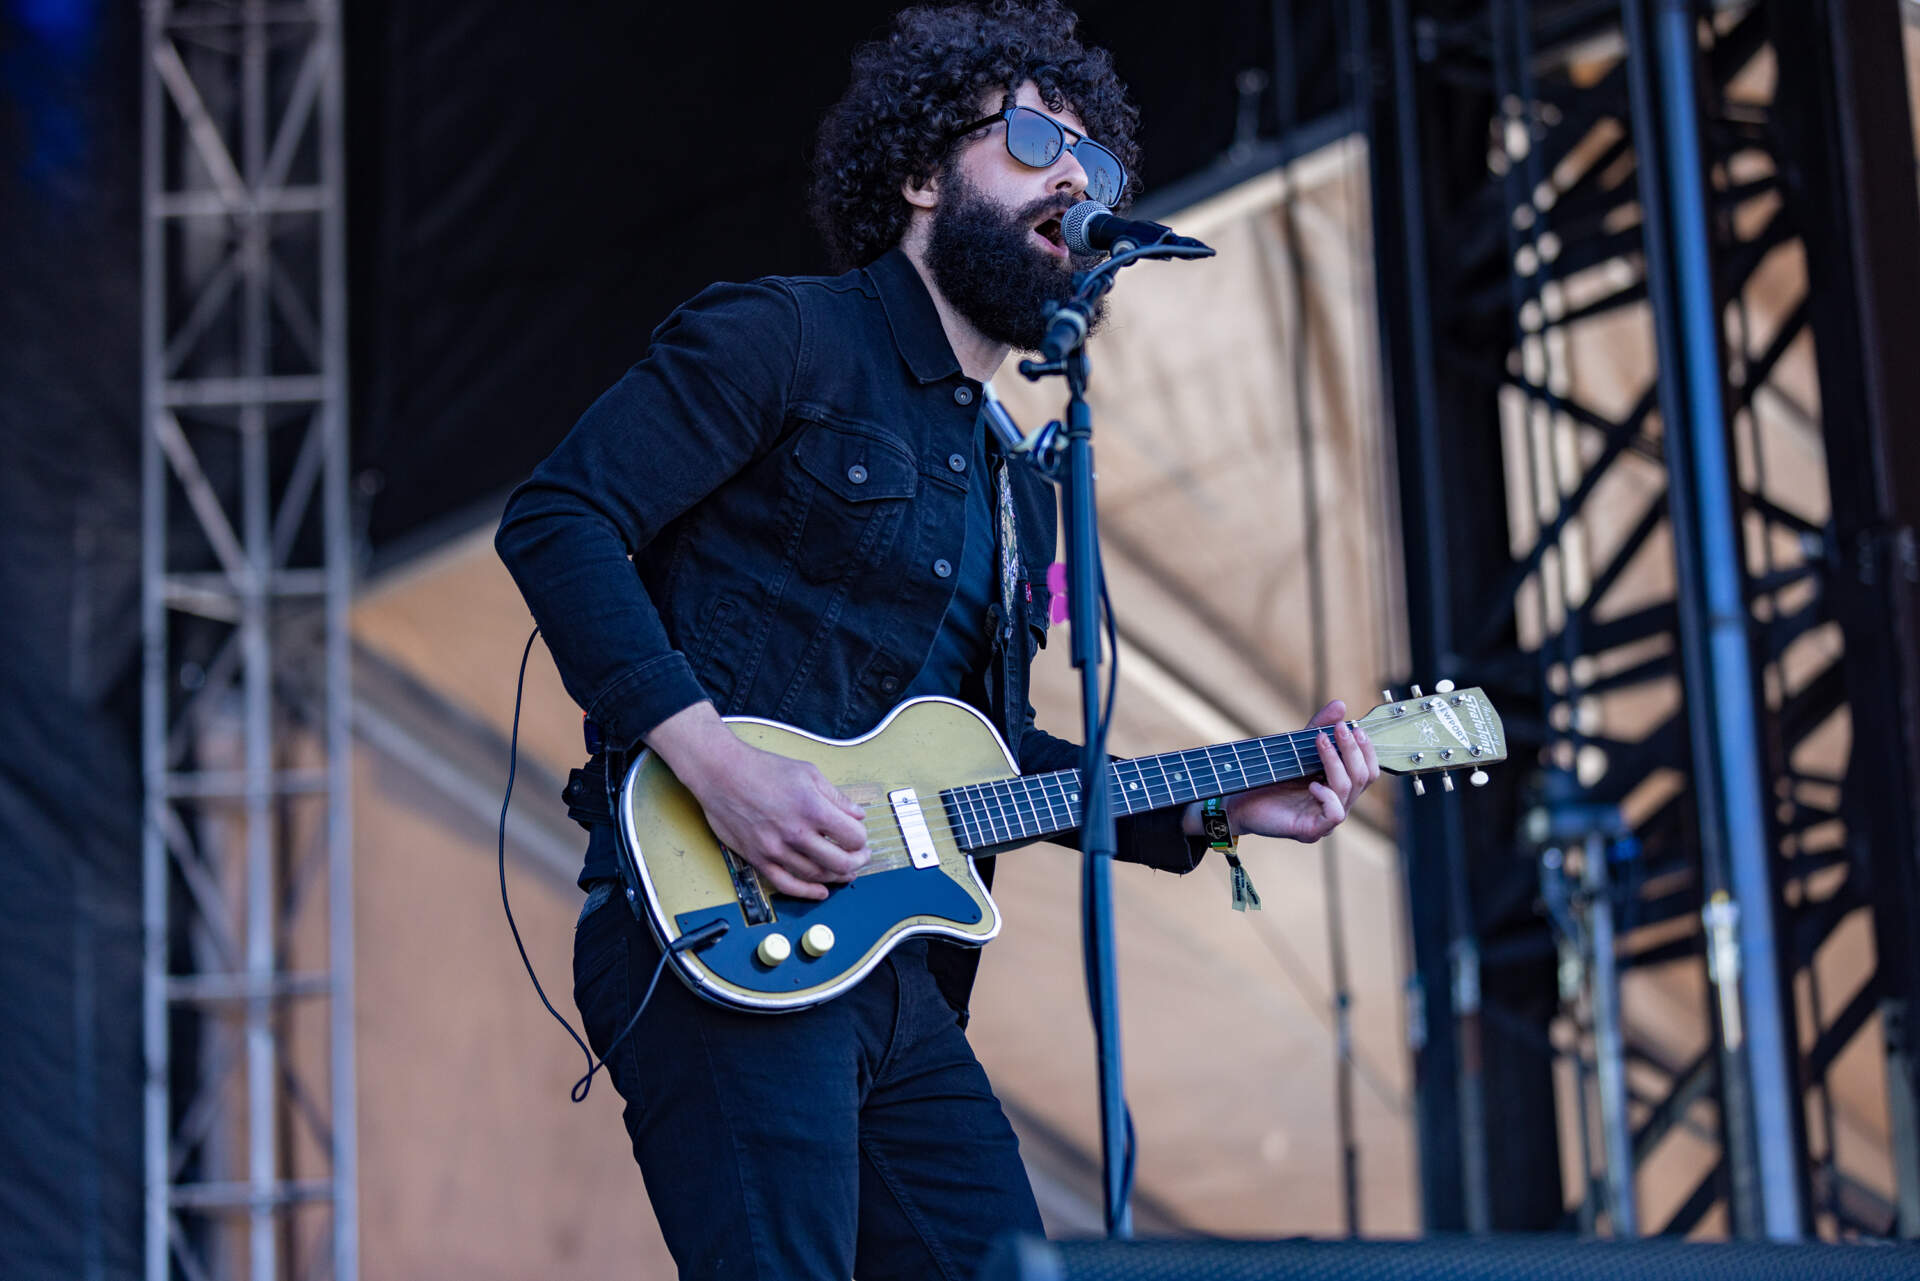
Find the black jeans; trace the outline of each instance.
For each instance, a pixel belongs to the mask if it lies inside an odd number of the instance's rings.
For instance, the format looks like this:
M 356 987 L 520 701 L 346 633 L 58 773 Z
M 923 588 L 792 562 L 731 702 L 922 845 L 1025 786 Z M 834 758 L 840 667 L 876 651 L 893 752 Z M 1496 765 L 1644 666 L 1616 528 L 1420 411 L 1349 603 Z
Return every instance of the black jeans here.
M 609 1067 L 625 1103 L 624 1119 L 658 1222 L 683 1278 L 755 1278 L 761 1281 L 887 1281 L 894 1278 L 971 1280 L 992 1237 L 1007 1231 L 1041 1232 L 1041 1222 L 1014 1135 L 961 1028 L 926 967 L 924 939 L 901 945 L 853 991 L 808 1011 L 776 1015 L 736 1013 L 699 999 L 671 974 L 663 975 L 650 1006 Z M 659 960 L 659 948 L 612 881 L 594 884 L 575 939 L 575 1000 L 597 1054 L 626 1022 Z

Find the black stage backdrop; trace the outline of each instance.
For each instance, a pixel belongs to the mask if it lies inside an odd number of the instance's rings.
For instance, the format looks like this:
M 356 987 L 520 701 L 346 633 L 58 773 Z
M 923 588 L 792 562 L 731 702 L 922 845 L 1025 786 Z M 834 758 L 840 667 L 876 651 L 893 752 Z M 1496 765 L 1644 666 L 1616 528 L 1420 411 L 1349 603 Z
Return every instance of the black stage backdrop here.
M 647 336 L 673 307 L 712 280 L 827 271 L 824 251 L 804 211 L 808 164 L 816 121 L 844 88 L 852 48 L 881 32 L 896 5 L 863 0 L 829 5 L 589 4 L 532 7 L 517 0 L 470 0 L 460 5 L 362 0 L 348 9 L 354 32 L 350 69 L 356 463 L 374 549 L 402 556 L 417 543 L 493 516 L 499 500 L 645 348 Z M 1233 141 L 1238 71 L 1274 62 L 1273 4 L 1208 4 L 1206 21 L 1170 22 L 1166 5 L 1090 0 L 1080 6 L 1084 36 L 1111 49 L 1143 112 L 1144 178 L 1150 189 L 1206 167 Z M 1324 6 L 1300 4 L 1298 65 L 1311 70 L 1291 115 L 1309 119 L 1334 105 L 1337 82 L 1331 17 Z M 1263 132 L 1271 136 L 1279 117 L 1268 94 Z
M 347 13 L 350 310 L 354 438 L 363 570 L 492 517 L 503 494 L 644 348 L 647 335 L 675 304 L 712 279 L 825 269 L 824 255 L 803 213 L 806 166 L 818 114 L 841 92 L 852 47 L 881 30 L 893 4 L 667 4 L 614 0 L 538 6 L 519 0 L 348 0 Z M 141 1196 L 138 679 L 140 7 L 97 0 L 0 0 L 0 596 L 9 612 L 0 688 L 0 932 L 0 1252 L 9 1278 L 133 1277 L 140 1270 Z M 1227 0 L 1179 23 L 1164 4 L 1085 0 L 1084 33 L 1111 48 L 1144 111 L 1145 180 L 1158 187 L 1206 168 L 1233 140 L 1237 71 L 1273 66 L 1278 48 L 1299 71 L 1285 113 L 1264 102 L 1261 134 L 1334 106 L 1337 70 L 1328 5 Z M 1273 12 L 1294 12 L 1291 41 L 1275 42 Z
M 0 577 L 0 606 L 7 613 L 0 662 L 0 1261 L 12 1278 L 134 1276 L 140 1267 L 141 1179 L 138 677 L 139 531 L 139 10 L 129 5 L 121 21 L 95 24 L 84 6 L 0 4 Z

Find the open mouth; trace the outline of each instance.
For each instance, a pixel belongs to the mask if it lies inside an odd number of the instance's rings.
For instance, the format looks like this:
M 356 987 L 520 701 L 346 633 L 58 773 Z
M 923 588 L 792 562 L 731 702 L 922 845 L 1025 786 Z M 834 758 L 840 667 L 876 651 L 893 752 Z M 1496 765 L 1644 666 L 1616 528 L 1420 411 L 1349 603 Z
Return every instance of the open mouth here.
M 1033 235 L 1043 243 L 1048 252 L 1064 259 L 1067 255 L 1067 248 L 1064 241 L 1060 216 L 1054 215 L 1033 226 Z

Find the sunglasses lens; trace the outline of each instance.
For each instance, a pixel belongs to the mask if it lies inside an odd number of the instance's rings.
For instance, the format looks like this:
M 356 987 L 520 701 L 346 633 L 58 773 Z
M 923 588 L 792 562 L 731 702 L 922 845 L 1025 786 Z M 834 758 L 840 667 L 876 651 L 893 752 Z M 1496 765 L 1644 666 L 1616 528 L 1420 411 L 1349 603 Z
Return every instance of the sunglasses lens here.
M 1049 167 L 1060 156 L 1064 139 L 1061 130 L 1052 120 L 1030 109 L 1022 108 L 1013 112 L 1007 122 L 1006 142 L 1010 154 L 1023 164 L 1038 168 Z
M 1125 188 L 1125 171 L 1117 157 L 1105 148 L 1089 140 L 1081 140 L 1071 149 L 1087 176 L 1087 193 L 1093 199 L 1103 204 L 1114 205 L 1120 198 Z

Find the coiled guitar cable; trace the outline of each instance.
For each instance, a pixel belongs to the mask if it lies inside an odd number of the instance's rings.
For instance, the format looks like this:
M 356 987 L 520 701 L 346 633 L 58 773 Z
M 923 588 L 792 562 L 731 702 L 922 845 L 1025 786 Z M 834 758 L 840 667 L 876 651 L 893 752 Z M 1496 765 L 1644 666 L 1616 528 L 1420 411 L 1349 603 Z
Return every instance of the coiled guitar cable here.
M 582 1051 L 589 1068 L 572 1086 L 568 1095 L 575 1104 L 583 1101 L 590 1091 L 592 1080 L 634 1029 L 652 998 L 671 955 L 688 950 L 700 950 L 716 942 L 728 931 L 726 921 L 717 921 L 685 934 L 662 949 L 661 955 L 642 997 L 623 1029 L 610 1041 L 604 1056 L 596 1058 L 589 1045 L 550 1001 L 530 961 L 511 908 L 505 871 L 506 826 L 517 767 L 517 741 L 523 701 L 525 675 L 533 643 L 541 633 L 537 625 L 528 637 L 520 660 L 510 738 L 508 769 L 497 833 L 497 859 L 500 891 L 506 918 L 522 963 L 544 1008 Z

